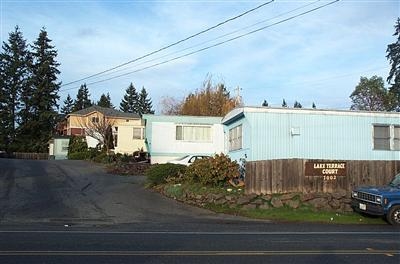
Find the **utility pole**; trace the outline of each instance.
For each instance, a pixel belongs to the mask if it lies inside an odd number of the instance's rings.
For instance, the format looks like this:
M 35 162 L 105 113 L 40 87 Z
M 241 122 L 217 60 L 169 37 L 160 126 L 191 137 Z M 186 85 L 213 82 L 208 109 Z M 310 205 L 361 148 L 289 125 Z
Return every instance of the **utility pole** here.
M 237 93 L 236 94 L 235 100 L 236 106 L 240 106 L 243 105 L 242 96 L 241 98 L 240 91 L 243 89 L 241 88 L 238 86 L 236 86 L 238 87 L 233 90 Z

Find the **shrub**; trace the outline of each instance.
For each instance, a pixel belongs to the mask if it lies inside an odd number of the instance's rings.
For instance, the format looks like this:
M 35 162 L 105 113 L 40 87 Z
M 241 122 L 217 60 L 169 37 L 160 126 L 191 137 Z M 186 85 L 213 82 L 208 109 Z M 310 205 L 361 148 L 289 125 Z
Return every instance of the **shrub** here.
M 181 197 L 185 194 L 184 193 L 182 186 L 180 184 L 177 184 L 173 185 L 167 185 L 164 187 L 164 191 L 167 196 L 177 198 L 183 198 Z
M 102 151 L 103 152 L 98 152 L 98 153 L 94 158 L 93 156 L 92 161 L 96 162 L 97 163 L 110 163 L 111 158 L 109 154 L 108 156 L 107 153 Z
M 73 136 L 70 140 L 69 142 L 68 151 L 68 159 L 81 160 L 83 160 L 87 158 L 88 156 L 88 146 L 84 137 L 77 136 Z
M 91 160 L 92 160 L 101 153 L 97 148 L 89 148 L 87 152 L 87 158 Z
M 146 170 L 145 174 L 147 178 L 147 182 L 152 186 L 157 185 L 164 183 L 166 183 L 167 179 L 171 177 L 178 177 L 185 172 L 186 168 L 186 166 L 178 164 L 172 164 L 169 163 L 165 164 L 159 164 L 151 166 L 148 170 Z
M 188 168 L 185 173 L 184 178 L 194 182 L 198 182 L 204 185 L 211 185 L 216 186 L 229 180 L 235 178 L 239 177 L 239 166 L 236 161 L 232 161 L 229 157 L 223 154 L 218 154 L 213 157 L 208 159 L 203 159 L 197 160 L 192 164 Z
M 88 146 L 85 137 L 79 136 L 72 136 L 69 142 L 69 146 L 68 147 L 69 153 L 84 152 L 86 152 L 88 148 Z
M 68 155 L 68 159 L 73 160 L 85 160 L 87 157 L 87 152 L 77 152 L 73 153 L 69 153 Z

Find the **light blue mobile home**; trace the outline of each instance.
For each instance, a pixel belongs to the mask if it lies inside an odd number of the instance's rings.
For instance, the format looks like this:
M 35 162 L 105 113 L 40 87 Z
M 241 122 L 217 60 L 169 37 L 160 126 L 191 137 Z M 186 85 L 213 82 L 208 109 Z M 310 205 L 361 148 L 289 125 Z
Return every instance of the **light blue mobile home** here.
M 372 112 L 329 110 L 276 108 L 260 107 L 243 107 L 234 109 L 223 118 L 224 132 L 226 136 L 228 154 L 233 159 L 238 160 L 243 157 L 248 161 L 297 158 L 302 159 L 353 160 L 400 160 L 400 113 L 390 112 Z

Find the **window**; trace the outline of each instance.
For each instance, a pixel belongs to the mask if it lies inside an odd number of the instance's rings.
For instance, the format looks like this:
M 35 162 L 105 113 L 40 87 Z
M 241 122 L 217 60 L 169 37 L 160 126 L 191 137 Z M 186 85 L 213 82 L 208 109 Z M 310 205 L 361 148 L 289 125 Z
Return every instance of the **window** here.
M 113 130 L 114 146 L 115 148 L 118 147 L 118 127 L 114 127 Z
M 176 140 L 187 141 L 212 141 L 211 128 L 211 126 L 205 126 L 185 125 L 177 125 L 176 128 Z
M 118 147 L 118 136 L 116 133 L 114 136 L 113 134 L 114 143 L 114 147 Z
M 133 128 L 133 139 L 144 139 L 144 128 L 140 127 L 137 127 Z
M 242 148 L 242 125 L 239 125 L 229 130 L 229 151 L 237 150 Z
M 92 117 L 91 119 L 92 123 L 99 123 L 99 117 Z
M 388 125 L 375 125 L 374 128 L 374 149 L 379 150 L 390 150 L 390 126 Z
M 389 125 L 379 124 L 373 126 L 373 139 L 374 149 L 377 150 L 400 150 L 400 126 L 396 125 Z
M 394 131 L 393 135 L 394 133 L 393 140 L 393 150 L 400 150 L 400 126 L 394 126 L 393 133 Z

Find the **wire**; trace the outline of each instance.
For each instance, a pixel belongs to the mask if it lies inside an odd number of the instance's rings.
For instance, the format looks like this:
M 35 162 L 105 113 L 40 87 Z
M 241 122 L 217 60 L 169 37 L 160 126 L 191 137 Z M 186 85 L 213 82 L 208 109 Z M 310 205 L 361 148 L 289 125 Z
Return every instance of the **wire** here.
M 228 19 L 215 25 L 190 36 L 173 43 L 163 47 L 155 51 L 151 52 L 139 57 L 111 68 L 92 75 L 61 85 L 61 87 L 70 85 L 79 82 L 95 77 L 108 72 L 124 66 L 137 61 L 155 54 L 174 46 L 205 33 L 223 25 L 227 23 L 237 19 L 248 14 L 261 8 L 275 1 L 276 0 L 272 0 L 270 1 L 262 4 L 256 7 L 246 11 L 238 15 Z
M 328 3 L 309 10 L 303 12 L 285 19 L 279 21 L 262 27 L 243 34 L 212 45 L 190 52 L 167 60 L 144 67 L 133 71 L 118 75 L 108 78 L 93 82 L 86 84 L 91 85 L 111 80 L 125 76 L 142 71 L 155 67 L 177 60 L 209 49 L 225 44 L 244 37 L 261 31 L 296 18 L 305 15 L 323 8 L 338 2 L 341 0 L 335 0 Z M 65 89 L 59 91 L 65 91 L 75 89 L 78 87 L 73 88 Z
M 128 69 L 142 65 L 168 57 L 172 55 L 178 54 L 184 51 L 192 49 L 203 45 L 234 34 L 264 23 L 285 15 L 292 13 L 299 10 L 307 7 L 321 1 L 322 0 L 317 0 L 315 1 L 301 6 L 286 12 L 281 13 L 275 16 L 258 22 L 253 24 L 233 31 L 222 35 L 217 37 L 197 44 L 180 50 L 178 51 L 172 52 L 162 56 L 144 61 L 128 67 L 107 73 L 101 76 L 103 76 L 110 75 L 127 70 Z

